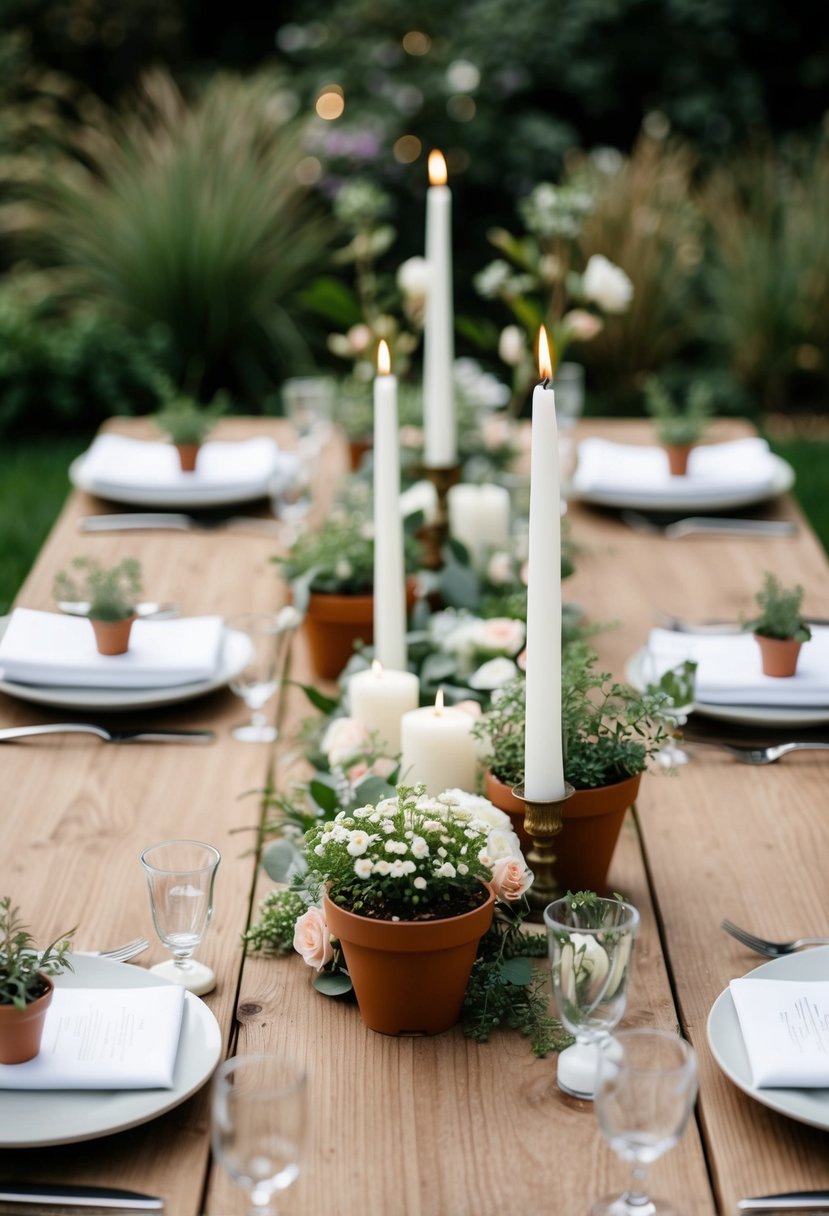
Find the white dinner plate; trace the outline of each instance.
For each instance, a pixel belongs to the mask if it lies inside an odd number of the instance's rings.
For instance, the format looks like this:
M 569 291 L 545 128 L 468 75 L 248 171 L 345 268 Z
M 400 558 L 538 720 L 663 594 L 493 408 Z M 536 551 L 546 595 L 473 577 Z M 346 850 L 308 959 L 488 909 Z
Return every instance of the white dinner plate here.
M 695 701 L 693 711 L 722 721 L 748 725 L 767 726 L 813 726 L 829 723 L 829 707 L 809 707 L 741 705 L 719 704 Z M 647 682 L 644 676 L 644 668 L 647 650 L 643 647 L 634 654 L 626 665 L 625 674 L 628 683 L 639 692 L 643 691 Z
M 159 688 L 121 689 L 109 688 L 77 688 L 64 686 L 30 685 L 0 678 L 0 691 L 29 702 L 68 709 L 112 711 L 157 708 L 192 699 L 223 687 L 243 669 L 249 657 L 250 643 L 246 636 L 238 631 L 225 629 L 219 665 L 216 672 L 207 680 Z M 0 638 L 11 618 L 7 616 L 0 618 Z
M 207 1082 L 218 1062 L 222 1051 L 222 1037 L 216 1018 L 202 1000 L 186 992 L 182 1027 L 172 1089 L 95 1091 L 0 1091 L 0 1148 L 29 1148 L 83 1141 L 125 1130 L 154 1119 L 183 1102 Z M 77 955 L 72 957 L 74 973 L 66 972 L 54 980 L 57 986 L 124 988 L 161 984 L 168 982 L 139 967 L 102 958 Z
M 777 455 L 770 454 L 773 467 L 771 482 L 761 489 L 736 485 L 733 491 L 726 492 L 721 489 L 710 493 L 690 496 L 686 493 L 675 494 L 668 490 L 663 493 L 645 493 L 632 489 L 628 491 L 621 489 L 578 491 L 572 490 L 572 497 L 586 503 L 620 509 L 647 511 L 683 512 L 689 516 L 707 512 L 736 509 L 764 501 L 791 490 L 795 480 L 795 472 L 790 464 Z
M 84 470 L 85 454 L 81 454 L 69 465 L 69 477 L 73 486 L 107 500 L 132 506 L 181 510 L 218 507 L 259 500 L 269 496 L 274 478 L 280 471 L 276 468 L 270 470 L 266 476 L 251 480 L 247 485 L 226 488 L 205 486 L 171 492 L 163 487 L 119 486 L 89 476 Z
M 725 989 L 716 1000 L 709 1014 L 707 1025 L 708 1041 L 717 1064 L 735 1085 L 763 1105 L 803 1123 L 829 1130 L 829 1089 L 802 1089 L 758 1088 L 752 1084 L 750 1067 L 734 1003 L 729 989 Z M 747 978 L 805 981 L 829 980 L 829 947 L 818 947 L 771 960 L 750 972 Z

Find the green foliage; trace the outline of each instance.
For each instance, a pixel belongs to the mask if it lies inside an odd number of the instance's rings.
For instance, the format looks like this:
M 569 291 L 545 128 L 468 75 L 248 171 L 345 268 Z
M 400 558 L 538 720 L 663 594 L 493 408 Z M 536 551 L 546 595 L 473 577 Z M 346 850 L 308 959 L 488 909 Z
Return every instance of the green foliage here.
M 189 396 L 181 394 L 172 397 L 154 416 L 154 421 L 158 428 L 175 444 L 201 444 L 206 438 L 219 418 L 227 409 L 227 400 L 224 394 L 219 394 L 210 405 L 204 406 Z
M 86 557 L 78 557 L 72 560 L 72 568 L 77 572 L 77 576 L 61 570 L 55 578 L 53 593 L 55 600 L 82 601 L 89 603 L 88 617 L 104 621 L 120 621 L 134 615 L 136 598 L 142 591 L 140 563 L 135 558 L 124 558 L 114 567 L 104 567 L 94 559 Z
M 172 377 L 200 399 L 209 400 L 221 386 L 257 409 L 273 390 L 276 382 L 309 356 L 297 322 L 297 292 L 325 256 L 326 228 L 295 172 L 302 153 L 300 128 L 287 117 L 292 105 L 280 81 L 266 75 L 243 81 L 214 74 L 196 101 L 187 105 L 166 73 L 156 71 L 146 77 L 140 94 L 123 117 L 109 116 L 93 130 L 79 130 L 70 153 L 26 182 L 27 204 L 17 237 L 41 265 L 63 267 L 65 293 L 70 300 L 95 300 L 140 333 L 157 326 L 169 336 Z
M 802 618 L 801 611 L 804 589 L 799 584 L 792 588 L 784 588 L 775 574 L 767 570 L 764 576 L 763 588 L 754 596 L 760 611 L 757 616 L 742 623 L 744 629 L 766 637 L 782 640 L 791 639 L 806 643 L 811 637 L 811 630 Z
M 711 392 L 709 386 L 701 381 L 696 381 L 691 385 L 684 403 L 678 402 L 669 392 L 661 380 L 656 377 L 650 377 L 645 384 L 645 403 L 647 412 L 654 420 L 659 440 L 663 444 L 680 446 L 696 444 L 703 437 L 711 415 Z
M 562 731 L 565 779 L 577 789 L 589 789 L 617 782 L 646 768 L 649 756 L 657 751 L 665 741 L 664 714 L 668 699 L 665 694 L 648 692 L 638 695 L 626 686 L 613 682 L 611 675 L 593 670 L 598 658 L 584 642 L 577 641 L 564 648 L 562 660 Z M 523 675 L 501 688 L 489 712 L 475 725 L 474 732 L 485 745 L 489 764 L 496 776 L 511 787 L 522 783 L 524 774 L 525 682 Z
M 55 976 L 72 967 L 66 955 L 69 950 L 74 929 L 57 937 L 43 952 L 38 952 L 32 935 L 20 918 L 20 909 L 11 905 L 11 896 L 4 896 L 0 901 L 0 1005 L 12 1005 L 21 1010 L 45 992 L 41 976 Z
M 300 895 L 289 889 L 273 889 L 264 896 L 259 905 L 259 919 L 243 936 L 245 947 L 252 953 L 262 953 L 270 955 L 283 955 L 292 951 L 295 924 L 297 919 L 306 909 L 307 905 Z

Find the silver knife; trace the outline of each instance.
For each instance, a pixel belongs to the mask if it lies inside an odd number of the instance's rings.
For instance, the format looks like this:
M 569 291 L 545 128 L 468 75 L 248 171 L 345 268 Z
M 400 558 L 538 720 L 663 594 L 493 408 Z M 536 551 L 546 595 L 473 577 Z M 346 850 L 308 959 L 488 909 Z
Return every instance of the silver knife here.
M 143 530 L 185 530 L 206 531 L 226 529 L 248 530 L 276 535 L 280 532 L 277 520 L 265 518 L 237 516 L 216 520 L 199 519 L 193 516 L 181 513 L 165 513 L 153 512 L 97 515 L 80 518 L 78 525 L 81 532 L 130 531 Z
M 41 1204 L 117 1210 L 164 1212 L 164 1202 L 161 1198 L 133 1191 L 89 1185 L 77 1185 L 42 1183 L 16 1183 L 7 1181 L 0 1183 L 0 1201 L 6 1203 Z
M 30 737 L 61 733 L 75 733 L 92 734 L 107 742 L 125 743 L 134 742 L 161 742 L 206 743 L 213 740 L 215 734 L 209 730 L 186 730 L 153 728 L 147 729 L 113 730 L 97 724 L 81 723 L 50 723 L 0 729 L 0 743 L 14 741 Z
M 809 1213 L 829 1212 L 829 1190 L 813 1191 L 792 1192 L 742 1199 L 737 1202 L 737 1211 L 741 1213 L 772 1213 L 780 1211 L 795 1211 Z

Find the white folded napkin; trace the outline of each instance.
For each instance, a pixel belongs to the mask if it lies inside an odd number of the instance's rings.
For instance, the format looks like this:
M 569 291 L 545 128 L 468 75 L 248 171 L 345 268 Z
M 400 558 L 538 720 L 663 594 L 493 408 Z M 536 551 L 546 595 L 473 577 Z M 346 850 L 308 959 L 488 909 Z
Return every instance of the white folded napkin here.
M 173 983 L 143 987 L 93 989 L 57 986 L 47 1014 L 41 1050 L 36 1058 L 17 1065 L 0 1065 L 0 1089 L 39 1090 L 133 1089 L 172 1088 L 184 1009 L 185 989 Z
M 808 981 L 752 979 L 747 977 L 730 981 L 730 986 L 752 1072 L 752 1083 L 758 1087 L 829 1088 L 829 981 Z
M 669 495 L 680 505 L 693 506 L 695 499 L 706 499 L 713 495 L 725 498 L 767 490 L 773 487 L 776 468 L 774 459 L 765 440 L 751 437 L 733 441 L 696 447 L 690 454 L 688 472 L 685 476 L 671 476 L 665 451 L 657 446 L 640 446 L 613 442 L 597 438 L 585 439 L 579 446 L 577 467 L 572 481 L 577 493 L 616 493 L 628 495 L 634 492 L 640 497 Z
M 659 629 L 651 630 L 648 642 L 648 654 L 642 664 L 642 682 L 655 683 L 663 673 L 688 659 L 697 661 L 695 700 L 703 703 L 728 705 L 829 708 L 829 627 L 812 627 L 812 639 L 802 646 L 796 675 L 780 679 L 762 674 L 759 646 L 751 634 L 694 635 Z
M 117 656 L 102 656 L 97 651 L 92 627 L 88 619 L 16 607 L 0 642 L 0 677 L 14 682 L 38 685 L 129 689 L 167 687 L 209 679 L 216 671 L 220 660 L 224 629 L 222 617 L 211 616 L 164 620 L 137 620 L 133 625 L 128 652 Z
M 207 442 L 200 449 L 196 471 L 189 473 L 181 472 L 176 448 L 170 443 L 138 440 L 115 434 L 104 433 L 97 436 L 86 453 L 80 459 L 79 474 L 85 484 L 104 495 L 109 487 L 115 491 L 164 490 L 174 501 L 177 496 L 187 499 L 194 491 L 227 495 L 234 492 L 245 493 L 253 487 L 266 492 L 269 480 L 281 467 L 283 461 L 294 462 L 293 453 L 281 453 L 276 442 L 267 436 L 236 442 Z

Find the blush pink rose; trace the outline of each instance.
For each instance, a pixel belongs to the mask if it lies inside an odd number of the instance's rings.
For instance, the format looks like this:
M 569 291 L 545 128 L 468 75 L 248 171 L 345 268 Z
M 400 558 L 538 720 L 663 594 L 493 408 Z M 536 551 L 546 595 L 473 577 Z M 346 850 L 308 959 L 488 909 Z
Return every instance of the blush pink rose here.
M 311 907 L 296 921 L 293 943 L 294 948 L 302 957 L 305 963 L 319 971 L 333 959 L 334 955 L 329 932 L 322 909 Z
M 367 748 L 369 741 L 369 732 L 364 723 L 349 717 L 341 717 L 333 720 L 326 731 L 321 744 L 321 749 L 332 767 L 346 765 L 349 761 L 354 760 Z
M 508 901 L 516 901 L 530 888 L 534 876 L 525 866 L 522 859 L 507 855 L 494 863 L 490 883 L 497 898 Z

